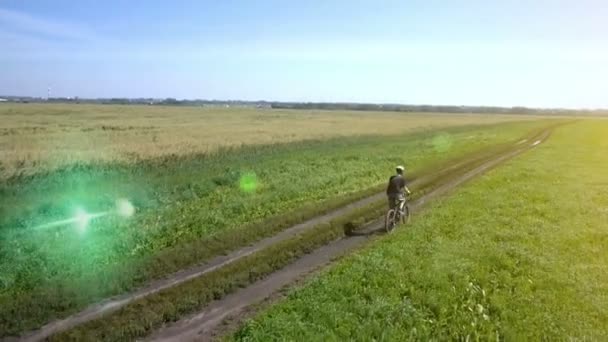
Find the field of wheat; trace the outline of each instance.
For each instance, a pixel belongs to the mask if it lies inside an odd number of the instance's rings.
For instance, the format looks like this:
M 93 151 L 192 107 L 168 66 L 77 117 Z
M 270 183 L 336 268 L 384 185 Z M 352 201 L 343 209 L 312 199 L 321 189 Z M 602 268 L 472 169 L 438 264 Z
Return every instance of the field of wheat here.
M 440 127 L 488 124 L 518 120 L 526 120 L 533 117 L 520 115 L 430 114 L 375 112 L 324 111 L 310 110 L 300 111 L 245 108 L 225 108 L 52 104 L 0 104 L 0 178 L 5 178 L 18 174 L 30 174 L 79 163 L 120 161 L 126 162 L 168 155 L 179 155 L 214 152 L 221 148 L 257 144 L 269 144 L 360 135 L 392 135 L 415 130 L 432 129 Z

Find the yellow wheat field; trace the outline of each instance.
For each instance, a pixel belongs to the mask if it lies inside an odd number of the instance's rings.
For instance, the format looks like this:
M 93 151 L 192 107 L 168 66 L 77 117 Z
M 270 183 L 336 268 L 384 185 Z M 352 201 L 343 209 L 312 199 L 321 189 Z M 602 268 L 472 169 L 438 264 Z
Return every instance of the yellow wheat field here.
M 137 158 L 148 158 L 171 154 L 184 154 L 214 151 L 221 147 L 254 144 L 266 144 L 355 135 L 396 134 L 414 130 L 460 125 L 485 124 L 517 120 L 526 120 L 535 117 L 518 115 L 434 114 L 300 110 L 283 110 L 238 108 L 135 106 L 60 104 L 0 104 L 0 177 L 5 178 L 18 173 L 31 173 L 42 170 L 47 170 L 77 162 L 108 161 L 128 161 Z

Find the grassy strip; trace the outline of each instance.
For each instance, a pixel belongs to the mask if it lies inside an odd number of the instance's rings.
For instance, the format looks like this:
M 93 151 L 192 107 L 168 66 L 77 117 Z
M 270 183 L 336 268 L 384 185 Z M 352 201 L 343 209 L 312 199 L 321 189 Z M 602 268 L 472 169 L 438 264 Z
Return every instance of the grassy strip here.
M 367 207 L 356 210 L 349 214 L 326 223 L 320 224 L 309 231 L 228 265 L 218 270 L 184 284 L 130 304 L 116 313 L 98 320 L 88 323 L 52 337 L 51 341 L 87 341 L 92 340 L 119 341 L 130 340 L 148 335 L 150 332 L 168 322 L 173 322 L 186 315 L 196 311 L 214 299 L 218 299 L 238 289 L 254 282 L 287 265 L 303 255 L 310 252 L 323 245 L 342 236 L 344 230 L 356 228 L 383 213 L 385 209 L 385 201 L 380 201 Z
M 608 191 L 607 123 L 583 122 L 557 130 L 547 142 L 463 188 L 457 194 L 442 201 L 419 217 L 408 230 L 398 231 L 389 238 L 377 240 L 355 256 L 347 257 L 323 274 L 289 294 L 288 299 L 270 308 L 248 323 L 232 338 L 243 341 L 290 340 L 504 340 L 508 341 L 533 340 L 604 340 L 608 333 L 608 256 L 606 249 L 608 213 Z

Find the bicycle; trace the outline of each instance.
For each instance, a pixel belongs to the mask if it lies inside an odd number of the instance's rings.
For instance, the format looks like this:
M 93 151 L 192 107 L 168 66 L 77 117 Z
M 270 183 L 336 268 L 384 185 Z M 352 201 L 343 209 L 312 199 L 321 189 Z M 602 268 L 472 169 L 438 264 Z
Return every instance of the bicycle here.
M 410 218 L 410 210 L 405 197 L 398 199 L 398 203 L 396 207 L 388 210 L 385 219 L 385 229 L 387 233 L 390 233 L 400 221 L 404 224 L 409 222 Z

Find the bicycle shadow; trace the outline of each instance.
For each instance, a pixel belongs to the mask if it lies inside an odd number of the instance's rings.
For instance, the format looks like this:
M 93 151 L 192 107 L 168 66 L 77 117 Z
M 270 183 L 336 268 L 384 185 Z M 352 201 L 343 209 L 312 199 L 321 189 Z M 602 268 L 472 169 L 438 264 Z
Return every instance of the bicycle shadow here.
M 387 233 L 384 227 L 385 226 L 376 224 L 365 227 L 359 229 L 355 229 L 354 225 L 349 223 L 344 226 L 344 232 L 345 236 L 349 237 L 362 236 L 370 236 L 383 234 Z

